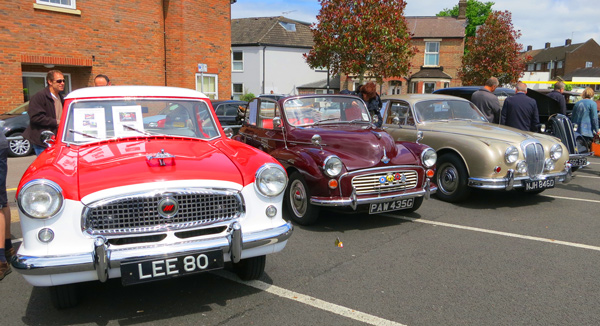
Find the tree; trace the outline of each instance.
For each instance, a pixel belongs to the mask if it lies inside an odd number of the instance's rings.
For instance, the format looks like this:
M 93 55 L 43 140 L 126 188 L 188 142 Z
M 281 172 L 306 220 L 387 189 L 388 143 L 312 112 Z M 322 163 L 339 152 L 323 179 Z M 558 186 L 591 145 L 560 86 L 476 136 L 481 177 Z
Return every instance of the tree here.
M 466 15 L 467 21 L 467 25 L 465 29 L 465 33 L 467 38 L 475 36 L 477 27 L 484 24 L 487 18 L 491 12 L 491 7 L 496 3 L 492 2 L 482 2 L 475 0 L 467 0 Z M 459 6 L 457 5 L 450 9 L 445 9 L 439 12 L 436 16 L 440 17 L 445 16 L 458 17 L 459 11 Z
M 469 50 L 463 57 L 462 62 L 462 66 L 459 71 L 459 75 L 464 85 L 483 85 L 489 77 L 494 76 L 498 78 L 500 84 L 516 83 L 525 69 L 525 64 L 532 57 L 522 55 L 521 52 L 523 48 L 521 44 L 516 41 L 521 35 L 520 31 L 515 31 L 512 24 L 511 13 L 507 11 L 493 11 L 489 16 L 484 24 L 478 30 L 476 36 L 468 39 L 467 43 Z
M 318 23 L 312 27 L 314 46 L 305 57 L 310 67 L 315 68 L 323 67 L 328 69 L 333 76 L 340 73 L 357 75 L 361 84 L 366 76 L 373 77 L 381 83 L 382 78 L 406 75 L 410 68 L 410 60 L 418 50 L 410 42 L 410 34 L 403 14 L 406 4 L 404 0 L 319 0 L 322 7 L 317 17 Z

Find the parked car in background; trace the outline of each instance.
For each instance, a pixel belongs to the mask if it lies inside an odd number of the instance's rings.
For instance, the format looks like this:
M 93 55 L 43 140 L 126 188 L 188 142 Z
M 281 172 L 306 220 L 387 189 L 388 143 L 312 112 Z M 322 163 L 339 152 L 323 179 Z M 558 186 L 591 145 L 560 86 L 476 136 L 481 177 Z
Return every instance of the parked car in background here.
M 221 124 L 224 128 L 227 126 L 239 126 L 241 123 L 241 119 L 243 116 L 243 112 L 247 106 L 248 102 L 243 101 L 229 100 L 212 100 L 212 105 L 215 112 Z
M 427 145 L 404 141 L 395 141 L 386 133 L 373 125 L 364 102 L 355 96 L 341 95 L 300 95 L 281 99 L 277 101 L 266 98 L 256 98 L 249 102 L 239 134 L 233 138 L 269 153 L 285 167 L 290 179 L 283 199 L 289 217 L 298 224 L 307 225 L 314 223 L 318 219 L 320 207 L 332 207 L 353 211 L 365 211 L 372 214 L 398 210 L 413 211 L 420 207 L 424 199 L 437 190 L 430 179 L 435 173 L 436 152 Z
M 569 119 L 558 113 L 560 112 L 559 103 L 546 95 L 551 90 L 538 90 L 528 89 L 527 95 L 535 100 L 538 107 L 540 123 L 540 132 L 560 138 L 563 144 L 567 147 L 570 158 L 570 162 L 574 171 L 589 164 L 587 157 L 592 154 L 585 143 L 585 139 L 578 133 Z M 481 88 L 477 86 L 466 86 L 441 89 L 434 91 L 434 94 L 444 94 L 456 96 L 469 100 L 474 92 Z M 497 88 L 494 93 L 497 95 L 502 105 L 505 98 L 515 94 L 515 90 L 506 88 Z M 568 115 L 574 105 L 568 101 L 571 96 L 578 96 L 577 93 L 565 91 L 563 94 L 567 102 L 567 109 Z
M 272 99 L 277 101 L 283 98 L 288 97 L 291 95 L 283 94 L 261 94 L 257 97 L 261 98 L 265 98 Z
M 51 147 L 43 151 L 23 175 L 16 193 L 23 236 L 23 242 L 11 264 L 32 286 L 49 287 L 53 304 L 61 309 L 78 303 L 76 283 L 120 278 L 123 285 L 155 281 L 222 268 L 229 261 L 241 279 L 258 279 L 264 271 L 266 255 L 283 250 L 291 234 L 293 226 L 282 218 L 282 201 L 287 182 L 286 172 L 274 158 L 249 146 L 225 137 L 207 96 L 189 89 L 149 86 L 110 86 L 78 89 L 66 96 L 62 120 L 57 133 L 47 140 Z M 144 118 L 163 111 L 169 108 L 162 124 L 150 126 L 144 123 Z
M 436 196 L 444 201 L 457 202 L 467 198 L 472 188 L 503 190 L 521 189 L 527 192 L 538 193 L 553 187 L 558 182 L 568 182 L 571 178 L 571 167 L 567 149 L 558 138 L 547 135 L 522 131 L 514 128 L 490 123 L 471 101 L 452 96 L 435 94 L 409 94 L 386 96 L 382 97 L 384 128 L 394 139 L 415 140 L 422 137 L 421 141 L 435 149 L 438 156 L 437 169 L 434 180 L 438 188 Z
M 6 113 L 0 115 L 0 120 L 4 120 L 2 131 L 6 137 L 17 137 L 18 139 L 9 140 L 9 150 L 8 155 L 11 157 L 20 157 L 32 155 L 34 152 L 30 142 L 20 137 L 29 124 L 29 116 L 27 113 L 29 102 L 25 102 L 14 109 Z

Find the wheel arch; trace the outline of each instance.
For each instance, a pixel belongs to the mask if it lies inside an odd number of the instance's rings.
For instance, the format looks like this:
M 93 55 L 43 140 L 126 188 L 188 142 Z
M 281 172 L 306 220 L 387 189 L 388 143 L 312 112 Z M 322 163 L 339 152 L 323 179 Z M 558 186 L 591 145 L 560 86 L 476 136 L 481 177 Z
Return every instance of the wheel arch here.
M 452 154 L 458 157 L 462 162 L 466 168 L 468 176 L 469 175 L 471 175 L 468 163 L 464 156 L 457 150 L 453 148 L 442 148 L 437 150 L 438 161 L 441 156 L 447 154 Z

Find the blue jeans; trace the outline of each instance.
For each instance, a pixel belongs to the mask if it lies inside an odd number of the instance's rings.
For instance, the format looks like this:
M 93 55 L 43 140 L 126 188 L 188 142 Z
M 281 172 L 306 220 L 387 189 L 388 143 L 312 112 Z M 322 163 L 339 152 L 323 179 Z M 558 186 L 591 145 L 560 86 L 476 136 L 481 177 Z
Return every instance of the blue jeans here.
M 38 156 L 48 147 L 46 146 L 40 146 L 32 143 L 32 145 L 34 149 L 36 156 Z

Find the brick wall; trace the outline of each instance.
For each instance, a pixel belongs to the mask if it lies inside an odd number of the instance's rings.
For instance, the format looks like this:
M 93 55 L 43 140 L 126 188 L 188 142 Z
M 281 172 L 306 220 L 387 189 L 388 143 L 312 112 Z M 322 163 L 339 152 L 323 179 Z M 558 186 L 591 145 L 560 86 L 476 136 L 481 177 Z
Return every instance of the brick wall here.
M 70 73 L 72 78 L 72 89 L 91 86 L 95 74 L 107 74 L 115 85 L 168 85 L 195 89 L 195 75 L 198 63 L 208 64 L 209 73 L 218 74 L 220 98 L 229 98 L 231 93 L 230 70 L 230 0 L 193 1 L 189 0 L 137 0 L 117 1 L 77 0 L 76 4 L 80 14 L 63 13 L 51 10 L 34 9 L 35 0 L 0 1 L 0 72 L 4 78 L 0 82 L 3 91 L 0 95 L 1 111 L 6 111 L 23 102 L 22 72 L 46 72 L 51 68 L 45 68 L 43 64 L 53 64 L 55 69 Z M 165 62 L 165 42 L 168 49 Z M 163 37 L 166 30 L 167 40 Z
M 592 62 L 592 67 L 600 67 L 600 46 L 592 38 L 585 43 L 574 51 L 566 54 L 564 69 L 565 75 L 579 68 L 585 68 L 586 62 Z

